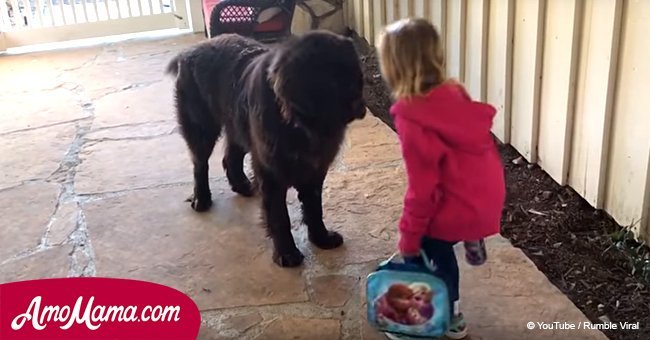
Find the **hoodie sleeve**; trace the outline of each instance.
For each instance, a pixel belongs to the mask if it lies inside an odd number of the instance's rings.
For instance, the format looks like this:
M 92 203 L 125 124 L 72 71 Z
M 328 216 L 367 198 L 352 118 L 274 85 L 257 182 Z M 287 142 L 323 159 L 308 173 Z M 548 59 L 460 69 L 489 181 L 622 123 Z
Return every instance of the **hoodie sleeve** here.
M 435 215 L 438 198 L 438 190 L 440 166 L 440 162 L 444 156 L 445 148 L 435 133 L 426 131 L 419 125 L 403 119 L 397 115 L 395 120 L 407 174 L 408 185 L 404 200 L 403 211 L 399 226 L 400 233 L 399 248 L 402 253 L 411 254 L 419 252 L 422 237 L 426 234 L 428 226 Z

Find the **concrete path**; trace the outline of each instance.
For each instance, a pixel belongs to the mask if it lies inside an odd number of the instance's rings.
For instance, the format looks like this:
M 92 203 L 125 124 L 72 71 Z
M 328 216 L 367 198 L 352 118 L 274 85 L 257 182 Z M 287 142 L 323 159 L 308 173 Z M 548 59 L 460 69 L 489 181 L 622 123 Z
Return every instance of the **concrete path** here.
M 377 263 L 393 252 L 404 186 L 404 174 L 394 133 L 373 116 L 351 126 L 342 154 L 327 179 L 324 199 L 326 222 L 346 237 L 345 247 L 332 251 L 315 250 L 307 241 L 295 192 L 288 199 L 297 242 L 307 258 L 301 269 L 280 269 L 271 262 L 270 244 L 260 223 L 259 200 L 238 197 L 229 190 L 220 165 L 222 146 L 218 146 L 211 162 L 214 208 L 207 214 L 195 214 L 184 200 L 190 194 L 192 177 L 189 155 L 174 122 L 171 79 L 163 77 L 163 67 L 178 50 L 203 38 L 197 34 L 159 40 L 139 40 L 74 50 L 0 57 L 0 217 L 0 283 L 45 277 L 102 276 L 143 279 L 169 285 L 183 291 L 196 301 L 203 314 L 202 339 L 383 339 L 364 322 L 364 279 Z M 489 241 L 489 264 L 479 268 L 462 267 L 462 304 L 470 326 L 472 339 L 605 339 L 600 332 L 527 330 L 527 322 L 585 322 L 583 314 L 542 275 L 520 250 L 514 248 L 505 240 L 497 236 Z

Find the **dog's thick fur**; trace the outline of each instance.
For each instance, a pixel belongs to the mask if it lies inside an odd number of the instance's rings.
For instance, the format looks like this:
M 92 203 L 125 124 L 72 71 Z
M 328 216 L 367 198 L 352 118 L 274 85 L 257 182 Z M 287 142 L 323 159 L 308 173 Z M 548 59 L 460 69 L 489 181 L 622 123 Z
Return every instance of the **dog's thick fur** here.
M 350 39 L 323 31 L 314 31 L 272 47 L 265 46 L 253 40 L 236 35 L 222 35 L 200 44 L 180 54 L 170 62 L 166 72 L 176 76 L 176 94 L 177 116 L 183 135 L 192 154 L 195 186 L 191 206 L 197 211 L 206 211 L 212 204 L 208 178 L 208 160 L 223 127 L 226 135 L 226 150 L 222 163 L 232 190 L 244 196 L 252 196 L 255 190 L 243 170 L 243 158 L 250 151 L 256 181 L 263 197 L 263 213 L 268 230 L 274 244 L 274 261 L 281 266 L 291 267 L 301 265 L 303 257 L 293 240 L 286 202 L 287 188 L 296 187 L 303 209 L 303 219 L 308 228 L 309 240 L 320 248 L 329 249 L 340 246 L 344 241 L 341 235 L 326 228 L 322 219 L 322 186 L 329 168 L 339 150 L 347 125 L 354 120 L 364 118 L 365 104 L 363 97 L 363 77 L 358 55 Z

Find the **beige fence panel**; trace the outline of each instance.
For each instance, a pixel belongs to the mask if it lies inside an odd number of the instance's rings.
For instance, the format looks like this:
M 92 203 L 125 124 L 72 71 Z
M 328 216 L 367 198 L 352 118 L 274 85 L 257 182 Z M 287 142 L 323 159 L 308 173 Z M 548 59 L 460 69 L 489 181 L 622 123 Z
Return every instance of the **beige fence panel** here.
M 539 96 L 543 38 L 543 17 L 545 0 L 517 0 L 515 7 L 515 18 L 513 52 L 512 96 L 511 119 L 511 135 L 510 142 L 528 160 L 534 163 L 537 159 L 537 146 L 539 115 Z
M 383 28 L 387 23 L 386 1 L 376 1 L 374 8 L 374 26 L 375 38 L 379 35 Z M 374 38 L 373 42 L 377 41 Z
M 641 235 L 645 237 L 646 241 L 650 238 L 650 154 L 649 152 L 647 165 L 648 171 L 646 179 L 646 184 L 644 202 L 644 207 L 641 218 L 641 222 L 639 231 Z
M 363 5 L 364 27 L 364 35 L 366 39 L 370 42 L 375 42 L 375 36 L 374 9 L 375 1 L 371 0 L 363 0 Z
M 498 111 L 493 123 L 493 131 L 500 140 L 505 143 L 510 143 L 511 108 L 512 50 L 514 20 L 514 5 L 515 0 L 490 0 L 489 6 L 487 62 L 487 102 L 491 103 Z
M 579 36 L 581 28 L 583 0 L 547 0 L 546 11 L 542 71 L 542 83 L 541 87 L 538 156 L 538 162 L 554 180 L 563 185 L 566 184 L 571 150 L 571 134 L 574 112 L 575 85 L 579 47 Z
M 381 32 L 386 25 L 390 23 L 388 20 L 387 3 L 386 1 L 375 1 L 373 8 L 373 19 L 375 38 L 372 42 L 375 42 L 379 36 Z
M 357 23 L 358 23 L 356 19 L 357 12 L 355 8 L 355 5 L 356 1 L 354 0 L 349 0 L 344 3 L 344 8 L 345 20 L 347 27 L 348 27 L 358 32 L 357 27 Z
M 398 14 L 395 9 L 395 5 L 400 0 L 384 0 L 386 1 L 381 1 L 386 3 L 386 12 L 387 22 L 389 23 L 393 22 L 398 18 Z
M 365 22 L 363 6 L 364 4 L 364 0 L 348 0 L 353 2 L 354 16 L 354 22 L 352 27 L 360 36 L 365 37 L 364 22 Z M 371 44 L 375 42 L 372 40 L 368 40 Z
M 465 37 L 466 0 L 453 0 L 447 2 L 446 11 L 446 31 L 445 29 L 446 64 L 447 76 L 456 78 L 462 81 L 464 77 Z
M 623 0 L 587 0 L 585 2 L 576 97 L 571 159 L 568 183 L 592 205 L 599 208 L 604 206 L 606 176 L 610 125 L 618 60 L 618 54 Z
M 644 202 L 647 196 L 648 163 L 647 159 L 650 152 L 650 84 L 648 80 L 650 76 L 650 0 L 630 0 L 625 2 L 622 37 L 619 60 L 619 66 L 615 96 L 608 167 L 609 169 L 605 208 L 619 223 L 628 224 L 639 221 L 643 212 Z
M 400 8 L 399 12 L 400 14 L 400 18 L 406 18 L 412 15 L 409 7 L 409 2 L 413 1 L 411 0 L 399 0 L 398 3 L 399 8 Z
M 425 7 L 430 6 L 430 0 L 414 0 L 413 3 L 415 17 L 425 18 L 430 19 L 430 18 L 429 14 L 430 10 L 426 11 Z
M 488 0 L 467 0 L 466 21 L 466 39 L 464 67 L 465 71 L 464 82 L 469 93 L 474 99 L 483 101 L 486 100 L 487 45 L 488 25 L 488 15 L 489 11 L 488 4 Z
M 439 32 L 442 36 L 443 40 L 445 36 L 445 30 L 446 8 L 447 0 L 430 0 L 429 3 L 430 3 L 429 8 L 430 10 L 428 16 L 434 25 L 438 28 Z
M 381 28 L 385 25 L 406 17 L 416 17 L 425 18 L 431 21 L 442 33 L 444 32 L 445 6 L 446 0 L 374 0 L 375 16 L 375 34 L 379 33 Z
M 448 0 L 432 0 L 432 21 L 436 26 L 438 28 L 441 35 L 442 43 L 443 46 L 446 46 L 446 42 L 447 18 L 446 14 L 447 12 L 447 6 Z

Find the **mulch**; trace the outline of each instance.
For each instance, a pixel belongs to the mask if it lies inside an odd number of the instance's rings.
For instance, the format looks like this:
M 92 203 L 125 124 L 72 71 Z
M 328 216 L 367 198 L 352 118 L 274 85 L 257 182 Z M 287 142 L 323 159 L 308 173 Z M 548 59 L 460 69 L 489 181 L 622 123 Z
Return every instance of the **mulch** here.
M 570 188 L 560 186 L 538 166 L 526 163 L 518 152 L 512 146 L 497 143 L 505 167 L 507 186 L 507 200 L 502 218 L 502 235 L 523 251 L 535 264 L 540 271 L 557 287 L 594 323 L 611 322 L 639 322 L 640 330 L 604 330 L 609 339 L 650 339 L 650 293 L 648 286 L 639 273 L 633 273 L 630 258 L 621 250 L 613 245 L 612 234 L 622 229 L 605 213 L 592 207 Z M 389 112 L 391 97 L 381 77 L 374 49 L 364 40 L 351 33 L 361 55 L 365 74 L 365 95 L 369 109 L 390 127 L 394 129 Z

